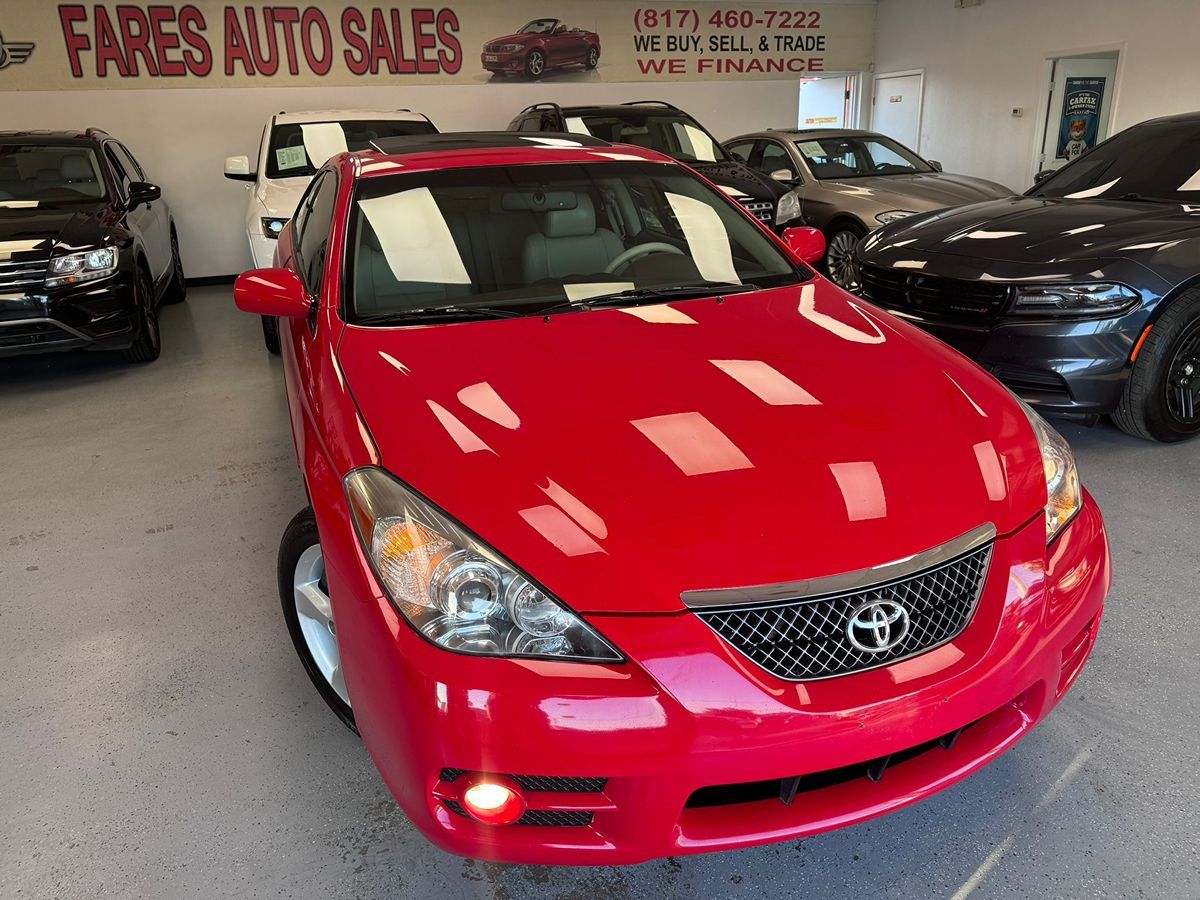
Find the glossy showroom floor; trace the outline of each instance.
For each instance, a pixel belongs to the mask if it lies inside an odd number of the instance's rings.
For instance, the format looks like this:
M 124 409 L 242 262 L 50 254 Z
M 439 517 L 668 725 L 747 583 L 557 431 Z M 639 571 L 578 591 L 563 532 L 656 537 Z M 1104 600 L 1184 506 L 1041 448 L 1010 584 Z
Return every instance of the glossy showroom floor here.
M 164 356 L 146 368 L 84 355 L 0 361 L 0 658 L 3 672 L 0 716 L 0 897 L 222 897 L 226 896 L 444 898 L 849 897 L 991 897 L 1200 897 L 1200 761 L 1197 642 L 1200 631 L 1200 442 L 1170 448 L 1138 442 L 1107 428 L 1068 427 L 1084 476 L 1109 518 L 1117 577 L 1097 652 L 1075 690 L 1042 727 L 995 765 L 932 801 L 867 825 L 809 840 L 729 854 L 664 860 L 629 869 L 559 870 L 481 864 L 449 856 L 425 843 L 398 811 L 359 742 L 325 710 L 293 655 L 275 597 L 275 551 L 282 528 L 303 501 L 283 405 L 280 362 L 263 351 L 258 322 L 234 311 L 228 287 L 193 289 L 188 304 L 163 310 Z

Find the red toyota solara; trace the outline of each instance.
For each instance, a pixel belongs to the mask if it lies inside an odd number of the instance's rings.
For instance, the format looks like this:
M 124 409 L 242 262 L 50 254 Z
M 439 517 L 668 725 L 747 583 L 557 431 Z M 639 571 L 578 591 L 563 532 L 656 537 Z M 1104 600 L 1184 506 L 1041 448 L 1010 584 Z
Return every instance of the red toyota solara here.
M 665 155 L 579 136 L 507 133 L 402 137 L 327 162 L 280 237 L 276 268 L 243 273 L 234 290 L 241 310 L 282 317 L 284 373 L 297 455 L 311 504 L 285 531 L 278 570 L 285 616 L 302 662 L 328 704 L 359 733 L 410 820 L 438 846 L 466 856 L 525 863 L 621 863 L 793 839 L 865 820 L 929 796 L 988 764 L 1029 732 L 1070 688 L 1093 646 L 1111 573 L 1104 525 L 1062 437 L 980 368 L 933 338 L 819 278 L 807 264 L 824 249 L 810 228 L 772 236 L 721 191 Z

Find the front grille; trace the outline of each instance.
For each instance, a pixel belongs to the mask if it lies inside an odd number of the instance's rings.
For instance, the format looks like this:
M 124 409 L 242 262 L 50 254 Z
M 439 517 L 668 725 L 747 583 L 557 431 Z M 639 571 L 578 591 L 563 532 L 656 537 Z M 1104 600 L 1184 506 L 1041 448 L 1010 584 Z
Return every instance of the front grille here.
M 504 52 L 501 44 L 486 44 L 485 47 L 485 52 L 492 53 L 499 53 Z
M 44 283 L 49 261 L 49 256 L 16 260 L 6 260 L 0 261 L 0 291 L 9 290 L 21 290 L 40 286 Z
M 749 213 L 757 219 L 770 225 L 774 223 L 774 204 L 769 201 L 750 200 L 749 199 L 738 201 Z
M 72 338 L 70 334 L 52 323 L 42 322 L 7 324 L 0 327 L 0 349 L 7 349 L 34 346 L 68 340 Z
M 514 775 L 507 776 L 515 781 L 525 790 L 531 792 L 596 793 L 603 791 L 607 783 L 608 778 Z M 443 768 L 440 773 L 441 781 L 452 782 L 469 770 L 450 768 Z
M 785 600 L 769 604 L 696 610 L 696 614 L 722 638 L 765 670 L 782 679 L 798 681 L 826 678 L 876 668 L 932 649 L 956 637 L 968 624 L 981 592 L 993 549 L 990 541 L 945 562 L 911 575 L 860 589 L 799 600 Z M 850 642 L 848 626 L 852 617 L 877 600 L 901 606 L 907 614 L 908 627 L 901 640 L 886 649 L 875 651 L 861 649 Z M 863 632 L 856 630 L 861 645 Z
M 860 268 L 860 291 L 866 298 L 882 306 L 960 320 L 976 320 L 993 318 L 1003 312 L 1010 296 L 1010 285 L 993 282 L 963 280 L 923 274 L 915 270 L 892 269 L 862 264 Z
M 1020 396 L 1026 397 L 1032 395 L 1052 395 L 1059 400 L 1070 400 L 1071 396 L 1066 382 L 1061 375 L 1055 372 L 1040 370 L 1032 370 L 1008 366 L 997 365 L 991 367 L 992 374 L 1005 385 Z

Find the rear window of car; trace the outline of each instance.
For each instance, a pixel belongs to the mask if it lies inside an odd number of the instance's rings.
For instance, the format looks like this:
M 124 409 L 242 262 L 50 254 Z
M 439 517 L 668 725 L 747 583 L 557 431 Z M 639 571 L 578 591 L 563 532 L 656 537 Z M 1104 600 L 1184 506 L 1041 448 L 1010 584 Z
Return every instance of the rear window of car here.
M 501 314 L 532 315 L 553 307 L 641 289 L 658 290 L 693 286 L 717 295 L 722 288 L 773 287 L 807 280 L 812 274 L 797 265 L 735 204 L 684 168 L 668 164 L 603 162 L 475 168 L 371 177 L 360 182 L 351 208 L 346 298 L 350 322 L 457 307 L 501 309 Z
M 352 152 L 369 149 L 375 140 L 407 135 L 432 134 L 438 131 L 430 121 L 368 120 L 278 124 L 272 129 L 266 163 L 266 177 L 273 179 L 295 177 L 311 178 L 329 158 L 343 152 Z

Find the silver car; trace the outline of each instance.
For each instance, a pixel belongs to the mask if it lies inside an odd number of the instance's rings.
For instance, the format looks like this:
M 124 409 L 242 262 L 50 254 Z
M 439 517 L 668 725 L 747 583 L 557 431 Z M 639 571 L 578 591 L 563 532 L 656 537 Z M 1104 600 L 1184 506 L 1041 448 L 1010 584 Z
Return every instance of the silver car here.
M 816 129 L 808 130 L 771 130 L 738 136 L 723 143 L 727 151 L 756 170 L 793 187 L 800 200 L 803 223 L 822 229 L 827 241 L 826 269 L 833 282 L 850 289 L 857 287 L 853 258 L 854 247 L 867 233 L 882 225 L 911 214 L 1012 196 L 1015 192 L 997 183 L 973 177 L 943 173 L 939 162 L 927 161 L 889 137 L 868 131 L 843 129 Z

